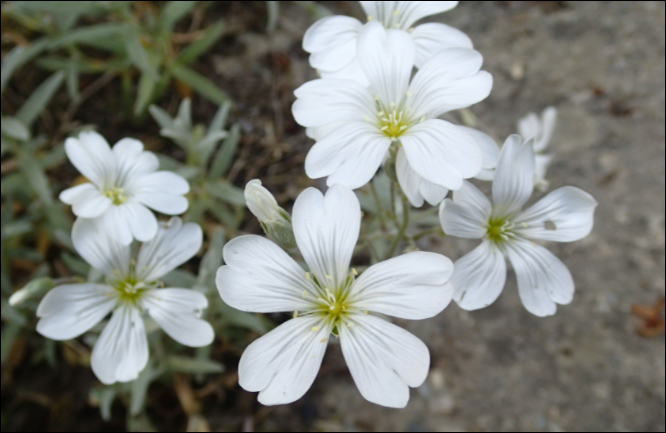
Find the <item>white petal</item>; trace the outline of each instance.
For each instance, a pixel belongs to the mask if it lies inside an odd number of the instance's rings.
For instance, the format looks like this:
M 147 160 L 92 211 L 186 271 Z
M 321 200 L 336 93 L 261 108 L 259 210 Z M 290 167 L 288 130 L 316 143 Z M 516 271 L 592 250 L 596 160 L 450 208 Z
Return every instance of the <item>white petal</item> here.
M 84 218 L 96 218 L 102 215 L 109 207 L 113 203 L 110 199 L 101 194 L 97 188 L 91 183 L 88 183 L 70 188 L 62 192 L 60 196 L 60 200 L 67 204 L 72 205 L 72 211 L 77 217 Z
M 474 138 L 479 146 L 482 153 L 483 158 L 482 169 L 495 169 L 498 165 L 500 153 L 500 147 L 494 139 L 488 135 L 476 129 L 463 126 L 458 126 L 461 128 L 467 133 Z
M 530 113 L 518 122 L 518 134 L 525 140 L 533 139 L 537 140 L 540 138 L 542 130 L 541 122 L 538 116 L 534 113 Z
M 430 354 L 424 343 L 408 332 L 381 319 L 371 316 L 352 316 L 353 327 L 343 326 L 339 327 L 341 344 L 344 356 L 356 384 L 364 398 L 373 403 L 392 408 L 405 408 L 409 399 L 409 387 L 420 387 L 426 380 L 430 364 Z
M 226 265 L 218 270 L 216 282 L 220 294 L 225 303 L 236 309 L 247 312 L 260 312 L 264 313 L 305 311 L 310 309 L 312 299 L 316 299 L 318 295 L 307 282 L 305 271 L 285 252 L 275 244 L 262 237 L 250 235 L 236 238 L 227 243 L 224 249 L 224 258 Z
M 542 115 L 542 128 L 541 135 L 538 141 L 535 142 L 535 152 L 539 153 L 544 151 L 548 146 L 552 138 L 556 124 L 557 118 L 557 110 L 553 107 L 547 107 L 544 111 Z
M 303 49 L 311 54 L 310 59 L 310 64 L 313 68 L 330 71 L 337 71 L 352 62 L 356 57 L 357 38 L 362 25 L 359 21 L 353 18 L 344 16 L 330 16 L 319 20 L 306 31 L 303 41 Z
M 431 206 L 439 206 L 445 198 L 449 192 L 447 188 L 437 185 L 422 178 L 420 188 L 421 194 L 425 199 Z
M 37 311 L 37 315 L 40 319 L 37 325 L 37 330 L 41 335 L 54 340 L 62 341 L 74 339 L 85 333 L 103 320 L 115 307 L 117 299 L 113 296 L 113 289 L 105 285 L 87 284 L 59 286 L 50 291 L 42 300 Z
M 382 262 L 371 267 L 358 278 L 352 287 L 350 299 L 354 306 L 363 310 L 370 311 L 410 320 L 421 320 L 434 317 L 444 310 L 449 304 L 453 296 L 453 288 L 447 284 L 453 272 L 453 263 L 443 255 L 426 252 L 414 252 Z
M 594 198 L 580 189 L 572 187 L 565 187 L 552 192 L 529 209 L 521 213 L 516 219 L 517 232 L 528 238 L 559 242 L 572 242 L 585 238 L 592 230 L 594 222 L 594 213 L 598 203 Z
M 408 161 L 403 148 L 401 147 L 398 153 L 396 164 L 397 177 L 403 191 L 408 198 L 411 204 L 417 208 L 423 206 L 425 199 L 431 206 L 438 206 L 444 199 L 450 190 L 435 184 L 426 180 L 413 170 Z
M 65 149 L 68 157 L 71 162 L 78 170 L 82 174 L 101 190 L 104 190 L 113 186 L 116 178 L 116 171 L 115 160 L 108 144 L 102 136 L 95 132 L 82 132 L 78 139 L 74 138 L 68 138 L 65 143 Z
M 392 102 L 399 103 L 405 96 L 414 64 L 415 56 L 415 45 L 408 33 L 400 30 L 386 30 L 379 22 L 371 21 L 364 26 L 359 35 L 358 50 L 358 59 L 364 72 L 370 83 L 372 90 L 377 92 L 382 102 L 387 105 Z
M 396 171 L 398 180 L 402 190 L 414 207 L 419 208 L 423 206 L 424 202 L 424 198 L 421 193 L 420 189 L 423 178 L 416 173 L 410 166 L 405 153 L 404 148 L 401 147 L 398 152 L 396 163 Z
M 158 212 L 168 215 L 179 215 L 185 212 L 189 205 L 188 200 L 183 195 L 187 194 L 190 190 L 189 184 L 183 177 L 171 172 L 162 171 L 149 174 L 138 179 L 134 182 L 133 189 L 133 199 Z
M 355 57 L 353 61 L 343 68 L 335 72 L 330 71 L 318 70 L 322 78 L 340 79 L 351 80 L 359 83 L 366 88 L 370 85 L 369 81 L 365 75 L 357 57 Z
M 475 179 L 482 181 L 493 181 L 495 176 L 495 171 L 493 168 L 492 170 L 488 169 L 482 169 L 480 173 L 476 176 L 475 175 Z
M 319 281 L 330 281 L 333 287 L 341 287 L 347 278 L 351 259 L 354 250 L 360 233 L 361 211 L 359 202 L 356 196 L 350 189 L 340 185 L 335 185 L 329 189 L 325 196 L 319 191 L 313 188 L 306 189 L 297 199 L 293 209 L 293 224 L 296 241 L 303 257 Z
M 474 50 L 463 48 L 450 48 L 441 51 L 429 60 L 417 73 L 412 81 L 410 88 L 412 94 L 411 105 L 419 115 L 424 115 L 428 118 L 435 118 L 449 111 L 464 108 L 479 102 L 487 98 L 491 91 L 493 82 L 492 77 L 489 73 L 480 70 L 483 60 L 481 54 Z
M 91 358 L 91 364 L 93 371 L 100 381 L 106 385 L 111 385 L 117 382 L 129 382 L 135 380 L 147 365 L 149 354 L 145 328 L 138 309 L 130 306 L 122 306 L 115 311 L 109 323 L 102 333 L 93 350 Z
M 143 151 L 144 147 L 140 141 L 134 139 L 126 138 L 115 144 L 112 151 L 115 158 L 118 171 L 117 186 L 124 188 L 132 188 L 135 181 L 148 174 L 155 172 L 159 167 L 159 162 L 156 156 L 152 153 Z
M 520 136 L 512 135 L 506 141 L 502 149 L 493 184 L 493 203 L 505 216 L 510 216 L 520 212 L 533 193 L 534 185 L 534 174 L 535 158 L 532 139 L 524 143 Z
M 199 225 L 192 223 L 183 224 L 181 218 L 172 218 L 168 224 L 160 223 L 155 237 L 143 245 L 140 251 L 137 262 L 137 275 L 141 281 L 153 282 L 185 263 L 197 254 L 203 244 L 203 233 Z
M 463 180 L 476 176 L 482 168 L 482 155 L 476 140 L 460 128 L 448 122 L 437 119 L 431 119 L 413 126 L 400 137 L 401 142 L 404 148 L 410 165 L 420 176 L 433 183 L 452 190 L 457 190 L 462 186 Z
M 450 48 L 460 48 L 473 49 L 473 44 L 470 38 L 463 32 L 453 27 L 438 23 L 428 23 L 417 26 L 412 32 L 411 35 L 416 44 L 416 66 L 419 68 L 423 67 L 426 63 L 429 60 L 442 50 Z
M 133 237 L 130 222 L 130 216 L 127 214 L 125 205 L 119 206 L 109 206 L 109 208 L 99 220 L 103 226 L 105 231 L 112 240 L 123 245 L 128 246 L 132 243 Z M 155 219 L 155 230 L 157 230 L 157 223 Z
M 239 367 L 239 384 L 248 392 L 259 392 L 259 402 L 268 406 L 292 403 L 300 399 L 311 387 L 321 366 L 322 360 L 326 350 L 331 329 L 312 316 L 291 320 L 252 343 L 243 354 Z
M 111 206 L 101 219 L 105 226 L 106 232 L 116 240 L 124 245 L 129 245 L 134 238 L 141 242 L 146 242 L 154 238 L 158 229 L 157 221 L 153 213 L 142 204 L 130 201 L 121 205 L 115 206 Z
M 150 315 L 169 336 L 181 344 L 190 347 L 202 347 L 209 346 L 214 340 L 214 331 L 211 325 L 201 318 L 202 310 L 208 308 L 208 301 L 204 295 L 193 290 L 177 289 L 161 289 L 146 293 L 142 302 Z
M 359 188 L 369 182 L 378 170 L 391 143 L 389 138 L 379 132 L 375 126 L 365 122 L 356 122 L 343 125 L 330 133 L 323 139 L 315 144 L 308 154 L 305 163 L 306 172 L 309 177 L 315 179 L 333 175 L 333 179 L 329 179 L 329 184 L 339 183 L 354 189 Z
M 494 303 L 503 291 L 506 282 L 507 272 L 506 259 L 499 249 L 493 246 L 490 242 L 484 241 L 480 246 L 457 261 L 451 283 L 455 289 L 455 300 L 462 309 L 470 311 L 486 308 Z
M 130 255 L 130 249 L 128 245 L 124 245 L 116 240 L 114 235 L 112 238 L 106 230 L 102 220 L 97 220 L 77 219 L 73 225 L 72 236 L 73 245 L 81 257 L 95 269 L 102 272 L 109 278 L 115 279 L 129 275 Z
M 327 136 L 327 135 L 348 122 L 344 121 L 345 122 L 338 122 L 327 124 L 323 126 L 317 127 L 312 127 L 306 128 L 306 135 L 310 138 L 316 141 L 320 141 Z
M 556 304 L 569 305 L 573 299 L 575 288 L 573 279 L 569 270 L 561 261 L 546 249 L 542 247 L 527 241 L 517 240 L 506 250 L 517 276 L 520 296 L 524 305 L 530 313 L 540 317 L 553 316 L 556 312 Z
M 448 235 L 464 238 L 477 239 L 483 238 L 487 232 L 487 226 L 492 213 L 492 207 L 490 202 L 475 186 L 468 182 L 465 182 L 460 190 L 453 193 L 453 200 L 448 199 L 443 202 L 440 208 L 440 219 L 444 232 Z
M 295 119 L 300 125 L 308 127 L 319 127 L 333 123 L 358 121 L 376 117 L 375 103 L 369 91 L 358 82 L 341 79 L 321 79 L 311 81 L 298 88 L 295 92 L 297 99 L 291 108 Z
M 361 1 L 360 3 L 368 16 L 385 24 L 393 22 L 397 19 L 401 28 L 405 30 L 411 27 L 417 21 L 428 16 L 434 15 L 448 11 L 454 8 L 458 5 L 459 1 Z M 389 20 L 394 19 L 394 21 Z

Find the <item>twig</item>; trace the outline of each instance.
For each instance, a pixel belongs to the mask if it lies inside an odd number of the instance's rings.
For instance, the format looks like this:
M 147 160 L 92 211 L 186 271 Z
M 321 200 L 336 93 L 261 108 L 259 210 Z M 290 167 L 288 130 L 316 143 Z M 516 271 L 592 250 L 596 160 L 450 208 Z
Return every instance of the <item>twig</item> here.
M 393 257 L 393 256 L 403 237 L 408 227 L 409 223 L 409 203 L 404 195 L 400 194 L 403 210 L 403 221 L 398 233 L 395 238 L 392 244 L 386 259 Z
M 71 102 L 66 113 L 65 118 L 66 122 L 62 123 L 67 123 L 71 120 L 78 109 L 82 103 L 102 88 L 112 80 L 116 75 L 116 73 L 112 71 L 108 71 L 99 78 L 89 86 L 81 93 L 79 98 Z
M 387 226 L 386 223 L 386 219 L 383 213 L 383 209 L 381 203 L 378 193 L 374 184 L 371 180 L 370 184 L 370 189 L 374 199 L 377 210 L 377 214 L 380 221 L 381 226 L 382 230 L 386 230 Z

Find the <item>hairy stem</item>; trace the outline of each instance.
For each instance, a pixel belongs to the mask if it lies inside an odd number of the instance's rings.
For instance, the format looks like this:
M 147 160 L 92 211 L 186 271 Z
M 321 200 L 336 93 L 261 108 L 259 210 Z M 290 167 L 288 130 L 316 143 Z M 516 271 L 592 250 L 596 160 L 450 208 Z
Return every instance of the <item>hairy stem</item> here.
M 409 224 L 410 212 L 410 205 L 407 199 L 403 194 L 399 192 L 400 197 L 402 202 L 403 216 L 403 220 L 398 232 L 391 246 L 387 255 L 387 259 L 393 257 L 407 229 Z
M 377 214 L 379 219 L 382 230 L 386 230 L 387 225 L 386 224 L 386 219 L 384 215 L 383 210 L 379 196 L 373 181 L 371 181 L 369 185 L 370 185 L 370 189 L 374 199 L 377 210 Z

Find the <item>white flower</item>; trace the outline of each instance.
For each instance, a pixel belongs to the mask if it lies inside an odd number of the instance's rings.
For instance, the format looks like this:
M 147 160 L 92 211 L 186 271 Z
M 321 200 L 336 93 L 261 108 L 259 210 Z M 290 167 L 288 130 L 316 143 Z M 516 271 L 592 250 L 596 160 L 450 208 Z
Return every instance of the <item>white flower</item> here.
M 217 285 L 223 300 L 232 307 L 246 312 L 295 312 L 292 319 L 250 345 L 243 355 L 239 367 L 239 385 L 251 392 L 259 392 L 259 401 L 265 405 L 287 404 L 300 399 L 310 388 L 318 372 L 331 334 L 339 335 L 344 356 L 360 392 L 367 400 L 388 407 L 404 407 L 409 399 L 409 387 L 418 387 L 425 381 L 429 367 L 429 351 L 421 341 L 409 333 L 370 313 L 375 313 L 413 320 L 431 318 L 441 312 L 451 301 L 453 290 L 448 281 L 453 269 L 451 261 L 437 253 L 415 252 L 373 266 L 356 279 L 357 272 L 350 268 L 350 261 L 359 236 L 361 217 L 360 205 L 354 193 L 346 187 L 339 185 L 331 188 L 326 195 L 312 188 L 304 191 L 295 203 L 293 215 L 294 230 L 298 246 L 309 268 L 307 273 L 282 250 L 270 241 L 258 236 L 243 236 L 230 241 L 224 249 L 225 265 L 218 272 Z
M 120 141 L 112 149 L 100 134 L 93 132 L 82 132 L 78 138 L 69 138 L 65 143 L 66 152 L 70 161 L 90 182 L 63 191 L 59 198 L 65 203 L 71 205 L 74 213 L 78 218 L 95 219 L 100 218 L 108 231 L 124 245 L 129 245 L 133 238 L 145 243 L 155 237 L 158 229 L 157 219 L 148 208 L 167 215 L 180 215 L 188 209 L 188 200 L 183 196 L 189 192 L 189 185 L 186 180 L 172 172 L 158 171 L 159 163 L 154 154 L 143 151 L 143 144 L 136 140 L 127 138 Z
M 535 165 L 535 185 L 540 191 L 545 191 L 549 188 L 549 183 L 546 179 L 547 171 L 552 159 L 550 155 L 543 154 L 549 144 L 553 134 L 557 118 L 557 110 L 553 107 L 549 107 L 545 109 L 540 118 L 537 114 L 531 113 L 519 121 L 518 126 L 519 133 L 525 140 L 534 139 L 534 149 L 536 154 Z
M 442 203 L 440 215 L 443 228 L 447 235 L 475 239 L 483 239 L 483 243 L 476 249 L 456 262 L 454 275 L 451 281 L 456 290 L 455 299 L 463 309 L 474 310 L 487 307 L 496 301 L 505 286 L 507 270 L 505 257 L 511 261 L 516 272 L 521 300 L 529 312 L 541 317 L 554 315 L 557 309 L 556 304 L 567 305 L 572 301 L 574 293 L 574 281 L 567 267 L 549 251 L 530 240 L 537 240 L 561 242 L 573 242 L 585 237 L 592 231 L 594 214 L 597 203 L 590 195 L 576 188 L 566 187 L 554 191 L 526 211 L 521 211 L 534 191 L 534 152 L 532 140 L 523 144 L 522 139 L 515 135 L 508 138 L 502 150 L 493 185 L 493 204 L 471 183 L 466 182 L 462 189 L 454 193 L 453 200 L 447 199 Z
M 371 22 L 363 28 L 359 36 L 359 60 L 371 84 L 369 89 L 351 80 L 323 79 L 312 81 L 297 89 L 293 112 L 298 123 L 308 128 L 308 134 L 317 141 L 306 158 L 306 173 L 312 178 L 328 177 L 328 186 L 340 183 L 355 190 L 370 181 L 384 160 L 391 143 L 401 144 L 406 161 L 419 176 L 439 187 L 455 190 L 461 188 L 463 180 L 477 175 L 493 163 L 485 160 L 476 139 L 463 128 L 436 118 L 449 111 L 463 108 L 483 100 L 489 95 L 492 85 L 492 75 L 480 70 L 483 57 L 475 50 L 460 48 L 447 49 L 440 52 L 425 64 L 410 83 L 415 51 L 414 43 L 405 31 L 385 30 L 380 24 Z
M 415 23 L 423 18 L 448 11 L 456 7 L 459 2 L 455 1 L 360 1 L 369 22 L 377 22 L 387 29 L 399 29 L 408 32 L 416 47 L 415 64 L 419 68 L 440 51 L 447 48 L 474 48 L 471 39 L 462 32 L 452 27 L 437 23 L 428 23 L 413 27 Z M 363 24 L 354 18 L 343 16 L 332 16 L 321 19 L 308 29 L 304 37 L 303 46 L 304 50 L 310 53 L 310 65 L 319 71 L 323 78 L 334 78 L 351 79 L 367 86 L 368 80 L 356 57 L 362 55 L 357 48 L 357 43 Z
M 272 194 L 263 186 L 260 180 L 254 179 L 247 183 L 244 192 L 247 206 L 253 215 L 262 223 L 269 223 L 281 218 L 282 218 L 281 210 Z
M 402 189 L 412 205 L 416 207 L 422 207 L 425 201 L 434 206 L 439 205 L 444 199 L 449 191 L 448 189 L 437 185 L 428 181 L 419 175 L 409 164 L 404 149 L 400 148 L 398 152 L 396 167 L 397 177 Z M 500 149 L 496 142 L 488 135 L 475 129 L 467 127 L 458 126 L 463 130 L 475 138 L 483 154 L 484 167 L 481 171 L 475 178 L 480 180 L 489 181 L 493 179 L 496 166 L 499 159 Z
M 210 324 L 200 319 L 202 310 L 209 306 L 206 297 L 198 292 L 182 289 L 158 289 L 159 279 L 193 257 L 201 249 L 203 233 L 197 224 L 183 224 L 179 218 L 173 218 L 169 224 L 161 224 L 156 237 L 142 246 L 136 264 L 130 259 L 130 246 L 123 246 L 107 235 L 102 225 L 93 220 L 79 219 L 75 222 L 72 235 L 76 250 L 94 268 L 106 275 L 106 283 L 67 285 L 58 287 L 49 292 L 42 301 L 37 312 L 39 319 L 37 331 L 49 339 L 61 341 L 73 339 L 89 331 L 111 313 L 112 317 L 105 327 L 93 349 L 91 361 L 92 369 L 101 382 L 108 385 L 117 382 L 127 382 L 136 379 L 147 363 L 149 355 L 147 338 L 142 315 L 146 312 L 172 338 L 185 346 L 202 347 L 211 344 L 214 338 L 214 332 Z

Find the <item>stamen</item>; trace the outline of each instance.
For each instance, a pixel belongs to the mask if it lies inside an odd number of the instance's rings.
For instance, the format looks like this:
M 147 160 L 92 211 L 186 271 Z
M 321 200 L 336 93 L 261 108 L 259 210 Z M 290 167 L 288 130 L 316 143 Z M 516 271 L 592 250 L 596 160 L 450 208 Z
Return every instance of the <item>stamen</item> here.
M 311 274 L 308 272 L 306 272 L 305 277 L 306 275 L 306 280 L 309 281 L 311 280 Z
M 367 21 L 372 21 L 373 17 L 370 15 L 367 16 Z
M 316 326 L 312 328 L 312 332 L 316 332 L 315 333 L 319 331 L 319 327 Z
M 303 299 L 306 299 L 308 294 L 308 293 L 305 289 L 302 294 Z
M 356 269 L 354 268 L 352 268 L 352 272 L 354 276 L 358 276 L 359 275 Z
M 298 310 L 297 312 L 296 310 L 293 315 L 293 316 L 294 319 L 298 318 L 299 314 Z
M 396 16 L 400 14 L 400 12 L 401 11 L 397 10 L 393 12 L 393 15 Z

